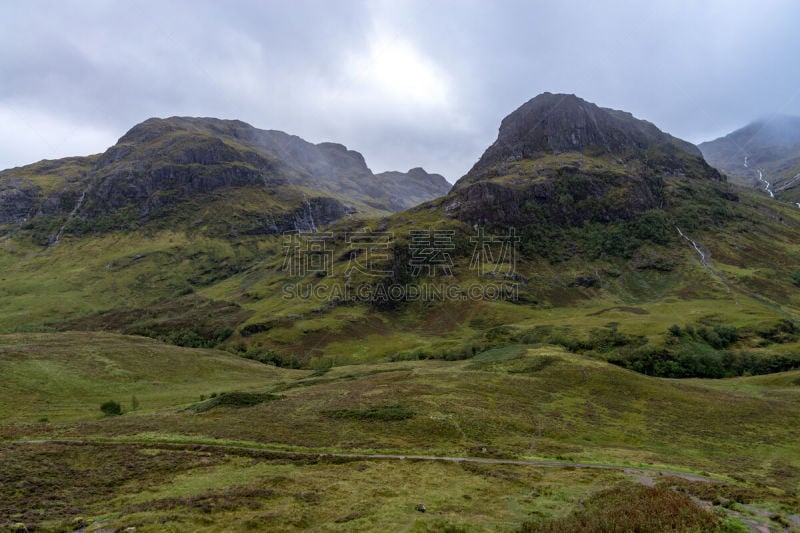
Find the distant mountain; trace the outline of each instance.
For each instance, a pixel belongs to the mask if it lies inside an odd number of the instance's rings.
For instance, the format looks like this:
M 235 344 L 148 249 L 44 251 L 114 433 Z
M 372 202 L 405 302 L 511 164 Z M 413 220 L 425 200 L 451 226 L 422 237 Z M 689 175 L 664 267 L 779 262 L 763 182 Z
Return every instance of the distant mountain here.
M 579 225 L 585 222 L 609 222 L 634 219 L 647 211 L 668 206 L 671 201 L 666 189 L 666 178 L 689 178 L 702 183 L 720 183 L 725 179 L 704 161 L 698 147 L 663 132 L 649 122 L 637 119 L 628 113 L 599 107 L 574 95 L 544 93 L 532 99 L 502 120 L 497 138 L 470 171 L 456 183 L 446 201 L 448 211 L 465 221 L 473 223 L 537 224 L 548 223 Z
M 793 202 L 800 201 L 800 117 L 776 115 L 758 120 L 723 137 L 698 145 L 707 161 L 730 177 L 731 181 L 741 185 L 755 187 L 771 193 L 777 198 Z
M 443 194 L 442 177 L 414 171 L 405 179 L 374 176 L 361 154 L 336 143 L 313 144 L 280 131 L 257 129 L 241 121 L 206 118 L 173 117 L 166 119 L 152 118 L 134 127 L 103 154 L 43 162 L 0 172 L 0 227 L 23 224 L 54 241 L 64 232 L 87 233 L 148 225 L 186 225 L 214 232 L 253 233 L 276 233 L 292 229 L 309 230 L 351 214 L 378 215 L 397 211 Z M 213 206 L 205 216 L 199 216 L 198 206 Z
M 392 192 L 392 207 L 397 207 L 401 210 L 408 209 L 431 199 L 443 196 L 448 193 L 452 186 L 444 177 L 438 174 L 429 174 L 423 168 L 411 168 L 408 172 L 389 171 L 376 174 L 376 178 Z

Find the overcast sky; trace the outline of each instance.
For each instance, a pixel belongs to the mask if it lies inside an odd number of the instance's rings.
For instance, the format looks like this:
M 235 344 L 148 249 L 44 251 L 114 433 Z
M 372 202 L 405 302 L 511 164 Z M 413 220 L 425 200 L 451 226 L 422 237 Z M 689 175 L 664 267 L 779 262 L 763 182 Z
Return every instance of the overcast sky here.
M 465 173 L 495 138 L 501 118 L 543 91 L 574 93 L 601 106 L 627 110 L 673 134 L 696 143 L 723 135 L 758 117 L 774 112 L 800 115 L 800 2 L 768 0 L 568 2 L 482 0 L 304 1 L 71 1 L 0 0 L 0 169 L 68 155 L 86 155 L 103 151 L 135 124 L 153 116 L 191 115 L 241 119 L 259 128 L 284 130 L 313 142 L 336 141 L 363 153 L 372 171 L 403 170 L 420 165 L 453 181 Z

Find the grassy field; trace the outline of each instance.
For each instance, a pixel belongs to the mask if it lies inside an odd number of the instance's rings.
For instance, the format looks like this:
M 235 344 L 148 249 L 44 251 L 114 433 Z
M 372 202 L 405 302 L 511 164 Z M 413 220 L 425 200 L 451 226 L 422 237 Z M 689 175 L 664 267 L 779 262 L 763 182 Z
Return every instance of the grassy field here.
M 564 471 L 531 467 L 493 467 L 408 461 L 278 459 L 211 452 L 134 447 L 82 446 L 52 444 L 30 447 L 0 445 L 0 470 L 3 480 L 32 480 L 10 496 L 3 494 L 4 503 L 17 511 L 12 519 L 47 529 L 93 523 L 93 529 L 135 527 L 140 531 L 290 531 L 308 528 L 329 531 L 393 531 L 494 530 L 514 531 L 526 521 L 565 515 L 583 497 L 627 479 L 623 473 L 570 470 Z M 425 514 L 415 510 L 418 503 L 426 506 Z M 83 472 L 78 481 L 73 476 L 77 470 Z
M 55 423 L 101 418 L 100 404 L 109 400 L 120 402 L 125 410 L 140 415 L 178 408 L 198 401 L 201 395 L 208 396 L 214 392 L 258 389 L 272 387 L 295 372 L 261 364 L 218 351 L 175 347 L 147 338 L 105 333 L 71 333 L 55 334 L 42 333 L 38 334 L 12 334 L 0 336 L 0 392 L 5 400 L 0 403 L 0 419 L 5 421 L 32 422 L 47 421 Z M 138 405 L 133 409 L 134 396 Z
M 528 459 L 663 469 L 700 474 L 718 479 L 711 489 L 689 483 L 681 490 L 702 496 L 708 510 L 693 507 L 692 499 L 676 501 L 675 506 L 693 520 L 711 520 L 725 531 L 736 531 L 733 521 L 760 520 L 777 524 L 798 512 L 800 480 L 800 379 L 797 372 L 727 380 L 671 380 L 647 377 L 552 345 L 513 345 L 490 350 L 464 361 L 424 360 L 339 366 L 326 370 L 288 370 L 249 361 L 224 352 L 173 347 L 148 339 L 111 334 L 45 333 L 4 335 L 0 347 L 2 404 L 0 510 L 0 524 L 10 527 L 19 522 L 47 530 L 67 530 L 82 520 L 94 528 L 138 527 L 140 531 L 245 531 L 255 529 L 387 530 L 424 531 L 460 530 L 549 531 L 563 520 L 581 523 L 583 505 L 608 505 L 629 482 L 656 484 L 624 472 L 526 466 L 325 458 L 325 452 L 391 453 Z M 99 404 L 114 397 L 125 405 L 123 416 L 102 417 Z M 23 444 L 30 438 L 89 439 L 88 444 Z M 249 446 L 251 451 L 201 447 L 203 443 Z M 324 454 L 274 457 L 270 449 Z M 640 498 L 644 509 L 656 495 L 634 492 L 624 498 Z M 135 395 L 140 408 L 131 411 L 128 399 Z M 414 509 L 419 502 L 428 508 L 425 514 Z

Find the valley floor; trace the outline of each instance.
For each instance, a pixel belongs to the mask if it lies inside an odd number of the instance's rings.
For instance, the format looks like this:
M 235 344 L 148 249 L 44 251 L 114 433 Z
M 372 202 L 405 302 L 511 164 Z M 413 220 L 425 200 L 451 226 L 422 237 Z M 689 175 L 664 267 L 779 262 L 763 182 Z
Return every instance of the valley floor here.
M 800 475 L 800 372 L 724 380 L 673 380 L 648 377 L 549 345 L 516 345 L 490 350 L 465 361 L 412 361 L 373 363 L 312 371 L 275 368 L 218 351 L 178 348 L 147 339 L 113 334 L 57 333 L 1 336 L 0 416 L 0 525 L 12 529 L 22 523 L 30 530 L 110 530 L 136 527 L 138 531 L 364 530 L 449 531 L 472 530 L 539 531 L 608 530 L 602 510 L 621 503 L 645 511 L 651 501 L 679 498 L 668 515 L 631 516 L 646 532 L 663 528 L 730 531 L 796 529 Z M 99 406 L 110 399 L 121 402 L 123 416 L 102 417 Z

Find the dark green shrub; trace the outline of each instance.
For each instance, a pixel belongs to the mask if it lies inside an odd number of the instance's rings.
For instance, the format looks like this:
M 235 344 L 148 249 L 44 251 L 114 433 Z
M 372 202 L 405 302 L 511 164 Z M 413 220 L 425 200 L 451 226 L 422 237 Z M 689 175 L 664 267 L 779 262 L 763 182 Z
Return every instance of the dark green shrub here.
M 122 409 L 121 404 L 115 401 L 111 400 L 104 403 L 100 406 L 100 410 L 104 413 L 105 416 L 118 416 L 122 414 Z
M 192 406 L 189 409 L 198 413 L 202 413 L 218 407 L 227 407 L 236 408 L 249 407 L 273 400 L 279 397 L 269 393 L 257 393 L 235 392 L 221 393 L 208 400 Z
M 384 421 L 396 421 L 408 419 L 413 417 L 414 413 L 410 408 L 400 405 L 389 405 L 385 406 L 377 406 L 360 409 L 343 409 L 328 411 L 324 414 L 332 418 L 339 419 L 375 420 Z

